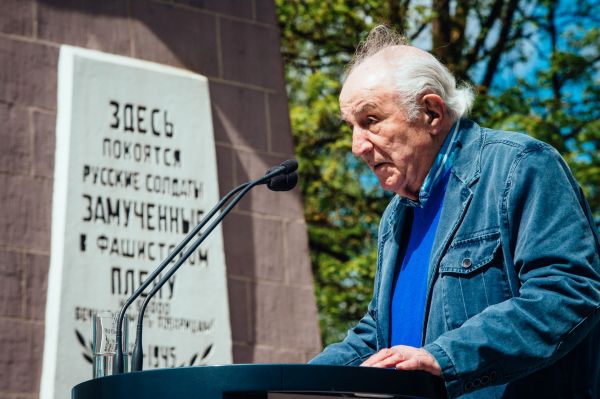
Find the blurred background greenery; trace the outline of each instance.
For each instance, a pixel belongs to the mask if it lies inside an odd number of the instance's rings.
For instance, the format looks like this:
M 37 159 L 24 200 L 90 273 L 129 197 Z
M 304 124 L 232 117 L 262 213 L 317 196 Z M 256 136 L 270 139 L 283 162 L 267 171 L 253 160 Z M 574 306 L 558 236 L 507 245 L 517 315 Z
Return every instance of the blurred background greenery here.
M 300 172 L 323 342 L 327 344 L 343 339 L 346 329 L 363 316 L 371 296 L 376 256 L 376 236 L 379 219 L 391 195 L 380 190 L 370 171 L 351 155 L 351 131 L 339 121 L 338 95 L 343 81 L 343 69 L 360 40 L 364 38 L 371 27 L 383 23 L 402 33 L 416 46 L 431 52 L 449 67 L 458 79 L 472 83 L 478 92 L 471 119 L 485 127 L 520 131 L 548 142 L 560 151 L 585 191 L 599 226 L 600 222 L 600 166 L 598 150 L 600 135 L 600 90 L 598 86 L 600 57 L 600 16 L 595 12 L 596 0 L 580 0 L 575 3 L 569 0 L 469 0 L 461 1 L 439 0 L 276 0 L 284 56 L 292 126 Z

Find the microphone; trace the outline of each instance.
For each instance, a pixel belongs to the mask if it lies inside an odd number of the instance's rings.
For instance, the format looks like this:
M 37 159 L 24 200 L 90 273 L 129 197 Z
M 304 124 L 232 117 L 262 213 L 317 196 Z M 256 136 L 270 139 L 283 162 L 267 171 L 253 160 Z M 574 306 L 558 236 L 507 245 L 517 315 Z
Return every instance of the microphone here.
M 279 165 L 271 168 L 267 170 L 266 175 L 277 170 L 283 169 L 285 173 L 274 177 L 270 179 L 267 183 L 268 188 L 273 191 L 288 191 L 295 187 L 298 179 L 298 175 L 296 172 L 298 165 L 297 161 L 295 159 L 291 159 L 283 162 Z
M 298 179 L 298 173 L 294 171 L 294 172 L 284 175 L 280 175 L 272 178 L 267 184 L 268 188 L 273 191 L 288 191 L 292 189 L 296 186 Z
M 219 215 L 185 252 L 166 274 L 152 289 L 145 299 L 139 311 L 136 333 L 136 341 L 132 355 L 132 371 L 142 370 L 143 364 L 142 333 L 144 312 L 150 300 L 189 257 L 248 191 L 258 185 L 266 184 L 271 189 L 275 191 L 286 191 L 291 189 L 297 184 L 298 176 L 296 172 L 298 165 L 297 160 L 291 159 L 283 162 L 278 166 L 268 169 L 265 175 L 261 178 L 244 183 L 231 191 L 216 204 L 207 215 L 182 241 L 144 282 L 138 288 L 125 303 L 119 314 L 116 335 L 116 352 L 113 367 L 113 374 L 123 373 L 124 364 L 123 360 L 122 333 L 123 320 L 127 309 L 166 267 L 184 248 L 199 231 L 234 194 L 239 193 L 225 208 Z
M 274 169 L 283 168 L 283 172 L 281 173 L 288 174 L 289 174 L 296 171 L 298 167 L 298 162 L 294 159 L 288 159 L 290 160 L 283 161 L 281 164 L 274 168 L 271 169 Z M 269 173 L 270 169 L 266 172 Z

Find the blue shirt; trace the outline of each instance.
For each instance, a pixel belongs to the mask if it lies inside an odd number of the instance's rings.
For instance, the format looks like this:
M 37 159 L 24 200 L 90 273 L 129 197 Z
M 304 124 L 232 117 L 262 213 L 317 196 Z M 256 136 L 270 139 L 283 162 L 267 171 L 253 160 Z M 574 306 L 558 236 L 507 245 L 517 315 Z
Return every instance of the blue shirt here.
M 404 256 L 399 256 L 393 283 L 390 318 L 390 334 L 391 346 L 398 345 L 406 345 L 420 347 L 422 343 L 423 320 L 425 311 L 426 288 L 430 256 L 440 215 L 449 173 L 452 167 L 460 124 L 459 120 L 453 125 L 442 146 L 420 190 L 418 202 L 405 198 L 400 197 L 400 202 L 413 210 L 413 218 L 408 241 L 401 247 L 400 252 L 404 252 Z
M 420 347 L 422 343 L 423 322 L 426 304 L 425 305 L 429 261 L 441 211 L 449 173 L 447 172 L 441 178 L 433 189 L 425 206 L 411 208 L 413 212 L 412 224 L 404 256 L 398 257 L 398 263 L 393 286 L 390 317 L 390 334 L 391 346 L 400 345 L 406 345 Z

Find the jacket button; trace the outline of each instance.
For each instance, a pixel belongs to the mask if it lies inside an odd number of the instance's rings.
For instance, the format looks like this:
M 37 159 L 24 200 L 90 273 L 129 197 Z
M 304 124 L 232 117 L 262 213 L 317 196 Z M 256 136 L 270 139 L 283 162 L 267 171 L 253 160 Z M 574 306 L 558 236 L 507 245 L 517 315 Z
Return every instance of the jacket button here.
M 472 260 L 469 258 L 464 258 L 462 262 L 462 266 L 465 268 L 467 268 L 471 267 L 472 263 Z

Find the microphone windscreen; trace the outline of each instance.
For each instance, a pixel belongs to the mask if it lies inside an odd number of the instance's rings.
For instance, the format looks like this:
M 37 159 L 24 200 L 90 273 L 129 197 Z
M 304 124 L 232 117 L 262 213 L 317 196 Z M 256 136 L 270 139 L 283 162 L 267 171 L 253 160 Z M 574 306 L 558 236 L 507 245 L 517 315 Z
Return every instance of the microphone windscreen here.
M 285 174 L 289 174 L 297 170 L 298 166 L 298 162 L 294 159 L 287 159 L 289 160 L 284 161 L 279 165 L 282 166 L 285 168 Z
M 298 173 L 294 171 L 294 172 L 285 175 L 281 175 L 271 178 L 267 184 L 268 188 L 273 191 L 288 191 L 294 188 L 298 181 Z

